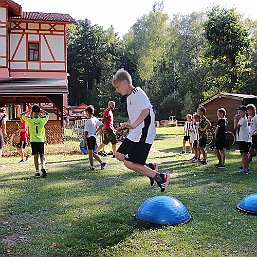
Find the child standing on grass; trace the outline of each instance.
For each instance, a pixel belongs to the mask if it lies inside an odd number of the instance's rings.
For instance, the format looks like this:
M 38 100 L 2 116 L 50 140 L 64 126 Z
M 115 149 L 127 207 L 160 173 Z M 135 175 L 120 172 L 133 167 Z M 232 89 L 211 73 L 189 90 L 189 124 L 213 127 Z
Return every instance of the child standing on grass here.
M 245 107 L 247 107 L 248 117 L 249 131 L 249 135 L 251 144 L 248 157 L 249 161 L 249 164 L 252 160 L 252 157 L 256 155 L 257 147 L 257 123 L 256 106 L 253 104 L 249 104 Z
M 85 111 L 86 111 L 86 117 L 89 118 L 85 121 L 84 134 L 84 140 L 85 148 L 87 148 L 89 157 L 90 167 L 91 170 L 94 171 L 94 167 L 93 158 L 94 158 L 100 163 L 101 171 L 106 165 L 106 163 L 102 161 L 100 157 L 94 152 L 96 143 L 96 137 L 98 132 L 102 129 L 103 125 L 103 123 L 99 121 L 96 117 L 93 116 L 94 112 L 94 110 L 93 106 L 88 106 Z
M 207 163 L 207 151 L 206 147 L 207 139 L 207 131 L 211 125 L 210 121 L 205 117 L 206 112 L 206 108 L 202 106 L 197 109 L 197 113 L 200 118 L 199 123 L 199 144 L 200 150 L 203 156 L 203 160 L 200 162 L 204 165 L 208 164 Z
M 19 163 L 22 163 L 28 160 L 29 156 L 26 152 L 25 149 L 27 143 L 28 137 L 28 126 L 25 121 L 21 119 L 21 124 L 19 130 L 20 137 L 20 141 L 17 145 L 17 150 L 21 157 L 21 161 L 20 159 Z
M 170 175 L 165 173 L 161 173 L 153 169 L 152 165 L 146 165 L 146 160 L 148 156 L 151 146 L 152 145 L 156 134 L 155 123 L 155 115 L 151 104 L 146 94 L 141 88 L 133 86 L 130 74 L 125 69 L 119 69 L 113 77 L 112 83 L 118 93 L 122 95 L 127 95 L 127 109 L 129 118 L 129 122 L 123 123 L 121 127 L 129 129 L 129 133 L 127 137 L 116 152 L 116 158 L 120 161 L 122 161 L 127 168 L 149 177 L 150 179 L 150 184 L 153 185 L 155 181 L 161 189 L 161 192 L 165 192 L 169 183 Z
M 218 159 L 219 163 L 214 166 L 217 168 L 225 168 L 225 154 L 224 150 L 226 141 L 226 133 L 225 135 L 226 127 L 226 120 L 225 115 L 226 117 L 226 110 L 223 108 L 221 108 L 217 110 L 217 115 L 218 121 L 217 126 L 215 130 L 215 147 L 216 155 Z
M 192 125 L 190 130 L 191 134 L 190 138 L 191 142 L 193 145 L 194 153 L 194 157 L 192 159 L 192 163 L 195 163 L 200 161 L 200 156 L 199 139 L 199 117 L 197 113 L 194 113 L 192 121 Z
M 41 162 L 41 167 L 42 177 L 44 178 L 47 176 L 45 160 L 44 149 L 44 145 L 46 141 L 45 130 L 45 126 L 48 121 L 49 117 L 49 113 L 42 109 L 37 105 L 34 105 L 31 110 L 28 110 L 28 111 L 21 114 L 21 119 L 25 121 L 29 127 L 30 141 L 31 146 L 32 150 L 32 154 L 34 157 L 34 163 L 36 171 L 35 173 L 35 177 L 38 178 L 40 177 L 39 166 L 39 157 Z M 30 117 L 29 117 L 25 115 L 29 113 L 30 113 Z
M 235 114 L 234 119 L 234 128 L 236 131 L 236 140 L 239 144 L 239 149 L 241 154 L 243 167 L 237 172 L 240 174 L 248 174 L 250 173 L 248 155 L 250 146 L 249 139 L 249 134 L 248 121 L 246 117 L 246 112 L 247 110 L 246 106 L 242 105 L 237 109 L 238 111 L 239 112 Z
M 186 119 L 186 121 L 184 125 L 184 132 L 183 145 L 183 149 L 181 153 L 183 154 L 186 153 L 186 142 L 189 141 L 190 151 L 191 154 L 192 152 L 192 144 L 190 140 L 190 131 L 192 124 L 192 116 L 191 114 L 187 114 Z

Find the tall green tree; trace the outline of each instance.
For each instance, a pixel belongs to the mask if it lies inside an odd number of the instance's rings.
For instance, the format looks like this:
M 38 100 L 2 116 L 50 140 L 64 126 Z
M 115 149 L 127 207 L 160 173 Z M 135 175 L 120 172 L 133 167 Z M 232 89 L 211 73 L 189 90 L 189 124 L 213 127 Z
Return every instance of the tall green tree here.
M 209 53 L 214 59 L 218 59 L 221 63 L 225 59 L 227 63 L 228 67 L 227 71 L 229 72 L 230 76 L 230 80 L 227 85 L 227 91 L 230 92 L 234 89 L 238 80 L 240 73 L 240 66 L 244 66 L 243 62 L 245 61 L 244 56 L 243 56 L 248 49 L 250 44 L 249 39 L 249 32 L 246 28 L 241 16 L 233 9 L 219 8 L 221 7 L 217 6 L 207 13 L 207 19 L 204 25 L 206 38 L 208 41 L 210 46 L 209 49 Z

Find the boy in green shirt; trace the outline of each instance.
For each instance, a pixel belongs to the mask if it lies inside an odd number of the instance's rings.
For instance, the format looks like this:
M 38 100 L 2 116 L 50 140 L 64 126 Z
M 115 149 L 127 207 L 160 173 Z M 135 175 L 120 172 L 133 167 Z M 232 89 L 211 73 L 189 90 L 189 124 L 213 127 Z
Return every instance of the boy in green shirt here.
M 46 177 L 47 175 L 45 162 L 44 149 L 44 143 L 46 142 L 45 131 L 45 125 L 47 122 L 49 118 L 49 114 L 38 106 L 39 105 L 34 105 L 31 110 L 28 111 L 21 114 L 21 118 L 26 122 L 29 128 L 30 138 L 30 142 L 32 150 L 32 155 L 34 155 L 34 163 L 36 171 L 35 176 L 36 178 L 40 177 L 39 166 L 39 158 L 40 156 L 41 163 L 41 167 L 42 177 Z M 29 117 L 25 115 L 30 112 L 30 117 Z

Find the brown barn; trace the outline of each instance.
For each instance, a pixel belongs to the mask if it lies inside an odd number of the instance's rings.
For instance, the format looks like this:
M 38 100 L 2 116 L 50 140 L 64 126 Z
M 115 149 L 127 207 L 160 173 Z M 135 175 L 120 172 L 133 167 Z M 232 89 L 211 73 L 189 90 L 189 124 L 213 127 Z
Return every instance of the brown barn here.
M 228 130 L 232 131 L 233 129 L 233 121 L 235 113 L 235 109 L 239 107 L 239 106 L 243 104 L 246 105 L 250 103 L 254 103 L 257 107 L 257 96 L 253 95 L 243 94 L 221 93 L 219 93 L 208 99 L 200 105 L 205 107 L 207 111 L 206 115 L 209 120 L 213 123 L 217 122 L 217 117 L 216 113 L 218 108 L 225 108 L 227 112 L 228 126 Z

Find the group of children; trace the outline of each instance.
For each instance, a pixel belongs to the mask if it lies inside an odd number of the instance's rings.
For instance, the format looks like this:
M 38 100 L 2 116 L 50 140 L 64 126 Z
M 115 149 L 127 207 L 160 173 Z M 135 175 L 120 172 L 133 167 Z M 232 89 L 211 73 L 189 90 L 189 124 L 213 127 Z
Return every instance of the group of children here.
M 247 106 L 243 105 L 236 109 L 236 112 L 234 118 L 234 127 L 239 149 L 242 159 L 242 164 L 238 172 L 240 174 L 250 174 L 249 164 L 252 160 L 252 157 L 256 155 L 257 147 L 257 122 L 256 107 L 252 104 L 248 104 Z M 210 121 L 205 117 L 206 109 L 203 107 L 199 107 L 193 116 L 189 114 L 186 117 L 186 121 L 184 125 L 184 131 L 185 135 L 183 139 L 183 149 L 182 153 L 186 153 L 186 142 L 189 141 L 191 154 L 194 149 L 194 156 L 192 160 L 193 163 L 198 162 L 203 164 L 207 164 L 207 151 L 206 146 L 207 132 L 211 125 Z M 218 162 L 215 166 L 217 168 L 225 168 L 225 153 L 224 149 L 227 147 L 226 126 L 228 125 L 226 117 L 226 110 L 220 107 L 217 111 L 217 119 L 218 119 L 214 135 L 215 139 L 215 150 Z M 201 152 L 203 157 L 201 161 L 200 157 Z

